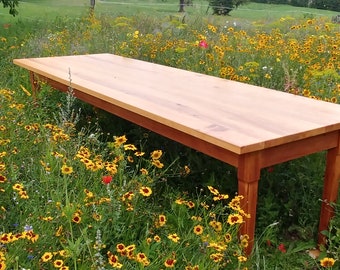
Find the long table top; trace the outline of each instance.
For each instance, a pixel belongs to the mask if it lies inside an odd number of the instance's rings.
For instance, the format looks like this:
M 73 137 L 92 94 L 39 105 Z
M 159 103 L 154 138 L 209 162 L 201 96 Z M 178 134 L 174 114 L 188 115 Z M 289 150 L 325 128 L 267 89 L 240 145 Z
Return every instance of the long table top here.
M 264 149 L 333 131 L 340 130 L 340 105 L 312 99 L 278 91 L 183 70 L 138 60 L 131 59 L 110 54 L 94 54 L 88 55 L 37 58 L 15 59 L 13 63 L 36 73 L 66 85 L 70 85 L 70 77 L 72 87 L 89 95 L 96 97 L 173 128 L 212 144 L 216 145 L 237 154 L 252 152 Z

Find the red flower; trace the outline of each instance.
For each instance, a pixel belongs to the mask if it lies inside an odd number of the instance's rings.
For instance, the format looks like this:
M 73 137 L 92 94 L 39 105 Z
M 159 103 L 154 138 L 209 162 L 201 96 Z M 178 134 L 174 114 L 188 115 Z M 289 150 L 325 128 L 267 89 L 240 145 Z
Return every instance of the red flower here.
M 272 166 L 267 168 L 267 172 L 270 173 L 274 171 L 274 167 Z
M 201 40 L 198 45 L 200 46 L 198 47 L 207 48 L 208 48 L 208 42 L 207 44 L 206 40 Z
M 280 243 L 282 244 L 279 244 L 278 248 L 282 253 L 286 253 L 287 252 L 285 247 L 284 244 Z
M 112 176 L 108 175 L 104 176 L 102 176 L 102 182 L 105 184 L 109 184 L 112 180 Z

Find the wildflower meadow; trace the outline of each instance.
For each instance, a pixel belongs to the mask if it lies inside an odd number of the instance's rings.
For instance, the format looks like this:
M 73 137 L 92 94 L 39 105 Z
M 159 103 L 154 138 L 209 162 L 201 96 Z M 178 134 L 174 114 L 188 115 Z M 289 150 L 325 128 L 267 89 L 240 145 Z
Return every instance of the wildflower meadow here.
M 110 11 L 104 2 L 93 10 L 84 6 L 72 15 L 59 13 L 42 20 L 23 17 L 9 23 L 0 17 L 0 260 L 0 269 L 147 269 L 156 270 L 172 268 L 189 270 L 224 269 L 338 269 L 340 257 L 340 227 L 339 204 L 334 205 L 335 215 L 327 232 L 328 244 L 315 251 L 324 164 L 324 152 L 264 170 L 260 182 L 256 243 L 253 253 L 247 257 L 243 251 L 248 244 L 248 235 L 238 235 L 238 228 L 248 216 L 240 207 L 243 198 L 236 193 L 235 178 L 233 169 L 201 154 L 176 144 L 81 102 L 73 96 L 72 87 L 66 95 L 42 84 L 40 92 L 33 96 L 28 73 L 12 64 L 14 58 L 101 53 L 110 53 L 252 84 L 328 102 L 340 103 L 340 25 L 332 22 L 331 17 L 308 14 L 304 16 L 284 16 L 268 21 L 247 21 L 241 18 L 199 15 L 189 10 L 186 14 L 171 13 L 166 15 L 144 10 L 132 16 L 122 8 Z M 30 8 L 30 3 L 22 3 L 22 7 Z

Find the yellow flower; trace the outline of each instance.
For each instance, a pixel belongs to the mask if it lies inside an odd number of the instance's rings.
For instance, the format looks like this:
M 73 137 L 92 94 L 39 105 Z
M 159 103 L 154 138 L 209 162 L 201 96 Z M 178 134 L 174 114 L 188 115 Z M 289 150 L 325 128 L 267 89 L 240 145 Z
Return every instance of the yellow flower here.
M 152 192 L 151 188 L 143 186 L 144 187 L 141 187 L 139 191 L 140 193 L 141 194 L 146 197 L 149 197 L 152 193 Z
M 148 173 L 147 169 L 143 168 L 140 169 L 141 174 L 146 175 L 148 175 Z
M 331 267 L 334 265 L 335 261 L 333 258 L 332 258 L 325 257 L 324 259 L 320 260 L 320 264 L 321 266 L 326 268 Z
M 208 186 L 209 191 L 214 195 L 217 195 L 215 196 L 219 195 L 219 191 L 215 188 L 211 186 Z
M 215 229 L 215 231 L 222 231 L 222 223 L 218 221 L 212 220 L 214 221 L 210 221 L 209 224 L 209 225 Z
M 195 203 L 191 201 L 187 201 L 189 202 L 186 202 L 186 205 L 191 209 L 195 207 Z
M 174 268 L 174 266 L 176 262 L 176 260 L 174 259 L 167 259 L 164 263 L 165 267 L 168 268 Z
M 68 165 L 64 164 L 61 169 L 61 172 L 66 175 L 73 173 L 73 168 L 70 166 L 66 166 Z
M 210 259 L 212 259 L 215 263 L 216 261 L 216 263 L 221 261 L 223 258 L 223 254 L 221 253 L 214 253 L 210 255 Z
M 243 256 L 238 256 L 238 261 L 241 262 L 246 262 L 247 261 L 247 257 Z
M 136 146 L 135 146 L 132 144 L 127 144 L 125 145 L 124 146 L 124 150 L 128 150 L 135 151 L 137 150 Z
M 227 219 L 228 224 L 232 225 L 236 224 L 240 224 L 243 223 L 243 217 L 241 215 L 237 214 L 230 214 L 228 217 L 228 221 Z
M 152 152 L 151 155 L 152 160 L 158 160 L 162 155 L 162 150 L 156 150 Z
M 81 217 L 79 213 L 77 212 L 73 214 L 72 221 L 77 224 L 79 224 L 81 221 Z
M 54 261 L 53 264 L 55 268 L 61 268 L 62 267 L 64 263 L 63 260 L 58 259 Z
M 141 263 L 145 266 L 149 265 L 150 263 L 150 262 L 145 254 L 140 252 L 140 254 L 139 252 L 136 256 L 136 261 Z
M 203 232 L 203 226 L 199 225 L 196 225 L 193 230 L 196 235 L 201 235 Z
M 63 231 L 63 227 L 64 226 L 60 225 L 55 233 L 55 236 L 59 237 L 60 236 L 61 236 Z
M 230 233 L 226 233 L 224 237 L 225 242 L 227 243 L 231 242 L 232 238 L 231 234 Z
M 154 237 L 154 241 L 159 243 L 161 240 L 160 236 L 156 235 Z
M 21 191 L 25 188 L 24 187 L 22 184 L 16 183 L 18 184 L 13 185 L 12 189 L 13 187 L 13 190 L 17 191 Z
M 134 153 L 134 155 L 139 157 L 144 155 L 146 153 L 144 152 L 138 151 Z
M 115 141 L 114 144 L 117 148 L 118 147 L 123 144 L 127 141 L 127 139 L 125 135 L 118 137 L 114 137 Z
M 175 233 L 171 234 L 169 234 L 168 237 L 168 239 L 172 240 L 173 242 L 178 243 L 180 239 L 180 237 Z
M 52 253 L 50 252 L 46 252 L 42 255 L 41 259 L 43 262 L 47 262 L 51 260 L 53 257 Z
M 162 163 L 158 160 L 153 160 L 152 163 L 155 167 L 160 168 L 160 169 L 164 167 L 164 164 Z
M 165 225 L 167 220 L 165 215 L 161 215 L 163 214 L 159 215 L 157 223 L 158 226 L 161 227 Z

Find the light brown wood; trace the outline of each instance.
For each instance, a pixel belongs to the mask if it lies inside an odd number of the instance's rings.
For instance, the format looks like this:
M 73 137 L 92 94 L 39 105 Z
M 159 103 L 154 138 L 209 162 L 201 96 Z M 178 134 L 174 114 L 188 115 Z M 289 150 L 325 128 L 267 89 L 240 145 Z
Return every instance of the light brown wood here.
M 338 115 L 340 110 L 339 106 L 302 97 L 214 77 L 108 54 L 59 57 L 14 60 L 14 63 L 42 75 L 66 85 L 70 84 L 70 79 L 73 87 L 85 93 L 106 101 L 112 104 L 123 107 L 163 124 L 167 125 L 236 153 L 241 154 L 267 148 L 323 133 L 339 129 L 340 125 Z
M 319 225 L 319 229 L 318 242 L 320 246 L 326 244 L 326 237 L 321 233 L 328 229 L 329 221 L 334 215 L 334 210 L 332 205 L 337 199 L 339 187 L 340 173 L 340 133 L 339 131 L 338 140 L 338 146 L 329 150 L 327 157 L 327 165 L 325 174 L 324 185 L 322 200 L 320 219 Z
M 238 168 L 239 193 L 245 196 L 243 209 L 252 215 L 241 228 L 241 232 L 250 236 L 250 244 L 246 251 L 250 254 L 254 240 L 258 182 L 262 168 L 321 151 L 328 150 L 327 164 L 322 209 L 320 219 L 320 229 L 327 228 L 333 210 L 329 203 L 334 202 L 339 187 L 340 169 L 339 152 L 340 106 L 299 96 L 201 74 L 108 54 L 21 59 L 15 59 L 14 63 L 29 70 L 33 89 L 38 90 L 38 80 L 45 81 L 53 87 L 65 92 L 71 85 L 76 97 L 91 104 L 218 159 L 228 163 Z M 323 243 L 325 238 L 319 237 L 319 242 Z

